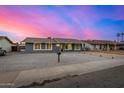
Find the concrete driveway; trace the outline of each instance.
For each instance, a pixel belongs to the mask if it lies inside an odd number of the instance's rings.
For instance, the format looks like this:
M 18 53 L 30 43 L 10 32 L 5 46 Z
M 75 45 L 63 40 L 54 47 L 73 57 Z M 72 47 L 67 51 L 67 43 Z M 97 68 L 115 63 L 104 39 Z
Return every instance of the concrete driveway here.
M 96 54 L 86 53 L 86 54 L 79 52 L 73 52 L 71 53 L 62 53 L 61 57 L 61 61 L 59 64 L 57 61 L 57 54 L 55 53 L 33 53 L 29 54 L 15 53 L 10 53 L 6 56 L 0 56 L 0 72 L 4 72 L 19 71 L 34 69 L 41 68 L 51 67 L 61 65 L 74 64 L 79 63 L 83 63 L 95 61 L 99 61 L 111 59 L 111 56 L 104 56 L 100 57 L 101 54 Z M 121 57 L 117 57 L 115 58 L 119 58 Z

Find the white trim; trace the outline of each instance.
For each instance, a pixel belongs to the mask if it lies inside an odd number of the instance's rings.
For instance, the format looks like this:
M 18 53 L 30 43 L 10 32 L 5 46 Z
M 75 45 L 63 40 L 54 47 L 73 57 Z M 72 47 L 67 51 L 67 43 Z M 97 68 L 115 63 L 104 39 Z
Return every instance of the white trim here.
M 82 50 L 80 49 L 73 49 L 76 50 Z
M 45 49 L 48 50 L 52 50 L 52 43 L 45 43 Z M 47 49 L 47 44 L 51 44 L 51 48 L 49 49 Z
M 37 43 L 33 43 L 33 50 L 36 51 L 41 50 L 41 43 L 39 43 L 40 45 L 40 49 L 35 49 L 35 44 Z
M 75 50 L 81 50 L 82 45 L 81 47 L 80 45 L 80 48 L 77 48 L 77 45 L 79 44 L 75 44 L 74 49 Z
M 72 49 L 72 43 L 66 43 L 65 46 L 65 50 L 73 50 Z M 66 44 L 67 46 L 68 47 L 68 44 L 71 44 L 71 48 L 68 48 L 66 49 Z
M 41 48 L 42 44 L 43 43 L 39 43 L 40 45 L 40 49 L 35 49 L 35 44 L 37 43 L 33 43 L 33 51 L 46 50 L 47 51 L 48 50 L 52 50 L 52 42 L 51 45 L 51 49 L 47 49 L 47 44 L 49 43 L 45 43 L 45 49 L 43 49 Z
M 81 50 L 81 46 L 80 48 L 76 48 L 75 46 L 74 50 Z
M 69 49 L 64 49 L 67 50 L 73 50 L 71 48 Z

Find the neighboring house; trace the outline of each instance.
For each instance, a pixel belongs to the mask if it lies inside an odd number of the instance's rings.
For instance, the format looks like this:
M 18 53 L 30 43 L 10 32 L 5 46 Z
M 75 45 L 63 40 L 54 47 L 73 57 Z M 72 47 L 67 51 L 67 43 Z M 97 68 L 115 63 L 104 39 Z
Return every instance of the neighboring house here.
M 19 51 L 21 52 L 25 51 L 25 42 L 20 42 L 19 47 Z
M 12 50 L 12 46 L 14 46 L 14 44 L 8 37 L 4 36 L 0 36 L 0 48 L 3 48 L 1 49 L 8 51 L 6 52 L 11 52 Z
M 117 50 L 124 50 L 124 42 L 119 42 L 119 44 L 117 44 Z
M 118 50 L 121 45 L 122 47 L 122 44 L 118 42 L 105 40 L 82 40 L 82 42 L 86 43 L 85 47 L 90 49 L 91 50 L 100 50 L 105 51 L 114 50 Z
M 58 44 L 60 48 L 62 51 L 81 51 L 82 47 L 81 48 L 81 44 L 82 46 L 81 41 L 75 39 L 71 39 L 59 38 L 52 38 L 48 37 L 50 38 L 27 38 L 21 42 L 25 42 L 25 51 L 28 52 L 38 52 L 42 51 L 40 52 L 49 51 L 56 52 L 58 49 Z

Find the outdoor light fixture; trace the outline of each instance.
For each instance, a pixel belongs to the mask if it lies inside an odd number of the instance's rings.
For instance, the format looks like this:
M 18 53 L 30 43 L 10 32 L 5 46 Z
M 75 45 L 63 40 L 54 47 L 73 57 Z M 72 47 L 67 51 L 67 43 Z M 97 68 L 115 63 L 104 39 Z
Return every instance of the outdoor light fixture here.
M 57 47 L 60 47 L 60 44 L 56 44 Z

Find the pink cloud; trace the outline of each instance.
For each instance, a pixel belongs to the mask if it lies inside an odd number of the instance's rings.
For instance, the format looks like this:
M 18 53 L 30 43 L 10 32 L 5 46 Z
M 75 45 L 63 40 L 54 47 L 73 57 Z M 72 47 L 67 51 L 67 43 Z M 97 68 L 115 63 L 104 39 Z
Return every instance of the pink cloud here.
M 85 28 L 87 29 L 84 29 L 81 31 L 83 36 L 83 39 L 98 39 L 100 34 L 100 33 L 97 32 L 99 31 L 95 31 L 97 30 L 90 28 L 92 29 Z
M 53 14 L 44 16 L 40 16 L 35 14 L 33 14 L 27 18 L 31 19 L 31 22 L 25 22 L 26 18 L 28 17 L 23 15 L 21 15 L 14 13 L 15 14 L 8 12 L 10 11 L 6 11 L 3 13 L 2 11 L 0 14 L 0 30 L 1 28 L 4 32 L 5 31 L 9 32 L 14 33 L 19 37 L 17 38 L 21 37 L 25 38 L 26 37 L 41 37 L 54 36 L 69 37 L 73 36 L 74 33 L 72 32 L 72 28 L 69 27 L 65 22 L 55 15 Z M 25 21 L 21 21 L 22 20 L 23 20 Z

